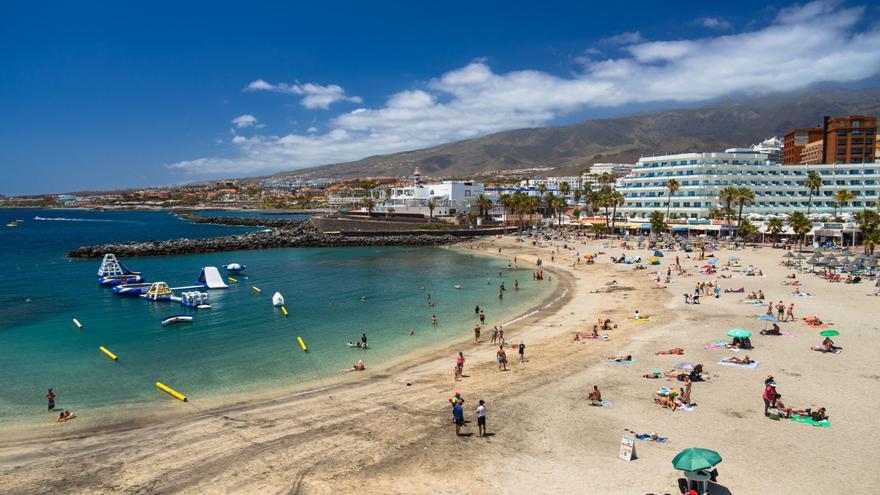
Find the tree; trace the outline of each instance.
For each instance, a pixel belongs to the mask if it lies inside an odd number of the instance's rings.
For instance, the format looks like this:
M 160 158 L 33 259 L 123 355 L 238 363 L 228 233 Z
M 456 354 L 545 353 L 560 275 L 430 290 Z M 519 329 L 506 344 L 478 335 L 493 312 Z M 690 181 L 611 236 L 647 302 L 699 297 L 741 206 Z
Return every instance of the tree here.
M 679 182 L 675 179 L 670 179 L 667 183 L 666 187 L 668 191 L 667 209 L 666 216 L 668 219 L 670 209 L 672 196 L 677 192 L 680 188 Z
M 556 197 L 556 202 L 554 206 L 557 212 L 558 220 L 557 224 L 561 229 L 562 223 L 562 218 L 565 212 L 565 208 L 568 206 L 565 197 Z
M 360 202 L 361 206 L 367 208 L 368 212 L 368 216 L 372 216 L 373 209 L 376 204 L 375 202 L 372 198 L 369 197 L 365 198 Z
M 806 239 L 805 238 L 806 234 L 812 230 L 812 223 L 805 214 L 799 211 L 795 211 L 789 216 L 788 221 L 789 225 L 795 234 L 797 240 L 799 238 L 799 244 Z
M 759 232 L 758 228 L 752 223 L 748 219 L 744 219 L 741 224 L 738 224 L 738 234 L 745 240 L 753 239 Z
M 493 205 L 492 200 L 484 194 L 479 194 L 476 199 L 476 204 L 479 210 L 479 214 L 486 220 L 488 220 L 488 214 L 491 209 Z
M 615 230 L 616 214 L 618 206 L 623 206 L 625 203 L 625 198 L 622 193 L 616 190 L 610 191 L 609 200 L 613 209 L 612 213 L 611 226 L 611 232 L 613 236 Z
M 592 232 L 597 239 L 603 236 L 607 230 L 607 226 L 602 223 L 592 223 L 590 226 Z
M 563 198 L 567 198 L 569 195 L 571 191 L 571 187 L 570 183 L 566 182 L 562 182 L 559 186 L 559 191 L 562 197 Z
M 429 222 L 433 223 L 433 212 L 437 205 L 435 201 L 433 199 L 426 201 L 426 206 L 429 210 Z
M 737 196 L 738 188 L 733 186 L 727 186 L 719 191 L 719 201 L 724 204 L 724 208 L 726 224 L 729 226 L 731 222 L 731 217 L 733 210 L 732 205 Z
M 379 184 L 375 181 L 367 180 L 363 180 L 358 183 L 358 187 L 367 191 L 370 198 L 372 198 L 372 190 Z
M 812 202 L 812 198 L 814 194 L 818 195 L 821 189 L 822 185 L 822 180 L 818 173 L 814 171 L 810 171 L 805 182 L 805 186 L 808 188 L 809 192 L 807 215 L 809 215 L 811 210 Z
M 555 208 L 557 204 L 557 196 L 552 192 L 547 192 L 544 197 L 545 205 L 546 203 L 545 211 L 550 217 L 552 223 L 552 218 L 555 216 L 556 210 Z
M 753 203 L 755 198 L 754 190 L 753 191 L 747 187 L 738 187 L 734 199 L 738 207 L 737 227 L 736 234 L 737 237 L 739 234 L 739 226 L 742 221 L 742 212 L 744 205 Z
M 547 187 L 545 183 L 540 183 L 537 187 L 537 189 L 539 193 L 539 197 L 542 202 L 545 198 L 545 195 L 547 191 Z
M 537 212 L 540 205 L 540 199 L 534 196 L 527 196 L 523 200 L 524 205 L 523 207 L 525 213 L 529 214 L 530 218 Z
M 650 217 L 651 233 L 658 233 L 666 231 L 668 229 L 663 212 L 657 210 L 651 211 Z
M 784 229 L 784 223 L 782 219 L 778 218 L 771 218 L 768 223 L 767 231 L 773 236 L 774 242 L 778 241 L 777 237 Z
M 865 246 L 865 250 L 869 255 L 873 255 L 875 251 L 876 246 L 880 243 L 880 230 L 875 230 L 863 234 L 863 241 Z
M 873 254 L 874 248 L 880 239 L 880 214 L 876 211 L 865 208 L 863 211 L 855 214 L 855 219 L 862 234 L 866 252 L 870 249 L 871 254 Z
M 851 200 L 855 199 L 855 194 L 851 192 L 846 189 L 840 189 L 835 193 L 834 198 L 837 205 L 835 209 L 835 218 L 837 215 L 837 208 L 840 208 L 842 215 L 842 210 L 846 205 Z
M 498 201 L 502 206 L 504 210 L 504 222 L 506 228 L 508 217 L 513 208 L 513 197 L 509 194 L 501 194 Z

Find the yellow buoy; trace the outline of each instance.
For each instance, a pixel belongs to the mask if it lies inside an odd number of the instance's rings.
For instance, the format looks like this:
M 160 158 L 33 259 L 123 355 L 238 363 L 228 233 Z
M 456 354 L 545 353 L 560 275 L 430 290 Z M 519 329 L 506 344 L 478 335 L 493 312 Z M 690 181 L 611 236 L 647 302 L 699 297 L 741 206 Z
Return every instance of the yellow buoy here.
M 99 349 L 108 357 L 112 360 L 114 361 L 118 361 L 118 357 L 113 353 L 107 349 L 103 346 L 100 346 Z
M 259 293 L 263 292 L 258 287 L 254 286 L 252 286 L 252 288 L 255 292 Z
M 72 321 L 77 328 L 82 328 L 82 324 L 80 323 L 78 319 L 74 318 L 73 317 Z
M 284 315 L 287 316 L 288 314 L 288 312 L 284 306 L 281 306 L 281 309 Z
M 308 352 L 308 348 L 301 337 L 298 336 L 297 339 L 299 344 L 304 352 Z
M 238 280 L 232 277 L 228 277 L 228 280 L 233 283 L 237 283 L 238 281 Z
M 187 402 L 188 398 L 184 395 L 167 386 L 160 382 L 156 382 L 155 384 L 157 388 L 182 401 Z

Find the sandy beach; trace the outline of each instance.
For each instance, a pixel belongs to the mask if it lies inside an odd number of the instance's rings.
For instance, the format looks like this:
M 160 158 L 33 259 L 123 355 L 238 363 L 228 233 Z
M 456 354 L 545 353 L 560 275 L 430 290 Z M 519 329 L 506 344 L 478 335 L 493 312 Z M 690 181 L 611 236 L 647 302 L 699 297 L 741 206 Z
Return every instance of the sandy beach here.
M 475 242 L 469 248 L 533 263 L 540 257 L 548 275 L 559 278 L 565 296 L 538 313 L 504 328 L 508 342 L 526 344 L 526 363 L 508 348 L 509 372 L 499 372 L 487 330 L 475 345 L 471 328 L 460 328 L 461 344 L 417 354 L 384 369 L 370 369 L 312 392 L 252 398 L 221 406 L 180 403 L 188 412 L 100 429 L 47 423 L 46 432 L 0 439 L 0 493 L 611 493 L 641 494 L 679 493 L 671 458 L 685 447 L 709 447 L 724 456 L 715 493 L 867 493 L 880 482 L 870 451 L 880 434 L 869 425 L 879 402 L 872 394 L 880 385 L 873 346 L 878 324 L 870 285 L 832 284 L 810 275 L 797 275 L 809 297 L 795 297 L 783 283 L 790 270 L 780 265 L 782 251 L 768 248 L 716 252 L 722 263 L 732 255 L 763 270 L 763 277 L 747 276 L 733 268 L 729 279 L 698 274 L 698 263 L 681 252 L 669 253 L 661 265 L 638 270 L 600 255 L 597 264 L 573 266 L 574 250 L 558 249 L 562 240 L 536 247 L 508 238 Z M 700 305 L 686 305 L 682 294 L 716 277 L 721 288 L 762 289 L 768 300 L 794 302 L 797 321 L 780 324 L 785 336 L 760 336 L 762 308 L 740 302 L 746 294 L 724 294 L 718 299 L 704 297 Z M 708 380 L 693 385 L 693 411 L 663 409 L 653 401 L 658 386 L 681 386 L 676 380 L 642 378 L 654 370 L 665 371 L 682 361 L 703 364 Z M 764 417 L 761 396 L 766 376 L 773 375 L 788 407 L 826 407 L 832 426 L 824 428 Z M 799 319 L 811 314 L 833 322 L 843 353 L 825 354 L 809 350 L 823 339 Z M 751 331 L 754 350 L 737 352 L 704 348 L 737 326 Z M 636 442 L 636 459 L 628 463 L 617 458 L 621 437 L 626 429 L 668 437 L 667 443 Z M 465 398 L 466 436 L 455 437 L 448 400 L 456 390 Z M 588 333 L 599 316 L 619 323 L 606 340 L 573 341 L 574 332 Z M 674 276 L 667 288 L 656 288 L 652 275 L 673 263 L 676 254 L 691 276 Z M 624 251 L 601 241 L 569 243 L 583 254 L 601 251 L 617 256 Z M 474 410 L 479 399 L 486 400 L 489 436 L 478 439 Z M 754 369 L 718 365 L 719 360 L 735 355 L 759 361 Z M 591 407 L 585 397 L 595 383 L 613 407 Z M 452 370 L 458 350 L 465 354 L 464 379 L 455 383 Z M 635 309 L 652 317 L 647 323 L 627 321 Z M 685 348 L 685 356 L 656 356 L 657 350 Z M 607 358 L 630 353 L 632 364 L 616 364 Z M 647 257 L 649 250 L 627 252 Z M 523 280 L 532 272 L 521 266 Z

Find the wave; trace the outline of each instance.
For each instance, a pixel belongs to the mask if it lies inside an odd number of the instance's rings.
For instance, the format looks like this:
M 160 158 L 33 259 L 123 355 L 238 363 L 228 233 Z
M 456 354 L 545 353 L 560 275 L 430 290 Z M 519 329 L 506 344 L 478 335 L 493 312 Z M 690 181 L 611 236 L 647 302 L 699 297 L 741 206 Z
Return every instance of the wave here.
M 91 222 L 114 223 L 119 223 L 136 224 L 141 222 L 120 220 L 100 219 L 75 218 L 57 217 L 45 217 L 35 216 L 33 220 L 42 221 L 59 221 L 82 222 Z

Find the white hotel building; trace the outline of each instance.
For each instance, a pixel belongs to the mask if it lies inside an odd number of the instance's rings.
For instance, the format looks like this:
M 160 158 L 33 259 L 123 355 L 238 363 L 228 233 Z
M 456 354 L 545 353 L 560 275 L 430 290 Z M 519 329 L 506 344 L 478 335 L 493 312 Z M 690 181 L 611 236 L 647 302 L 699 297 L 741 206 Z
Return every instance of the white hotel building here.
M 708 218 L 710 208 L 723 207 L 719 200 L 719 192 L 727 186 L 748 187 L 755 193 L 754 203 L 744 207 L 743 212 L 761 214 L 806 212 L 810 194 L 804 183 L 809 172 L 814 171 L 822 177 L 823 184 L 819 194 L 812 197 L 811 213 L 833 213 L 836 206 L 833 195 L 843 188 L 853 193 L 856 197 L 842 208 L 843 213 L 855 213 L 867 206 L 873 206 L 880 198 L 880 163 L 796 165 L 785 165 L 769 162 L 767 154 L 742 150 L 729 150 L 722 153 L 688 153 L 645 157 L 640 159 L 631 173 L 617 181 L 616 188 L 624 195 L 625 203 L 617 212 L 629 218 L 647 218 L 654 209 L 666 213 L 668 196 L 667 183 L 670 179 L 676 179 L 680 187 L 671 199 L 670 216 L 680 218 Z

